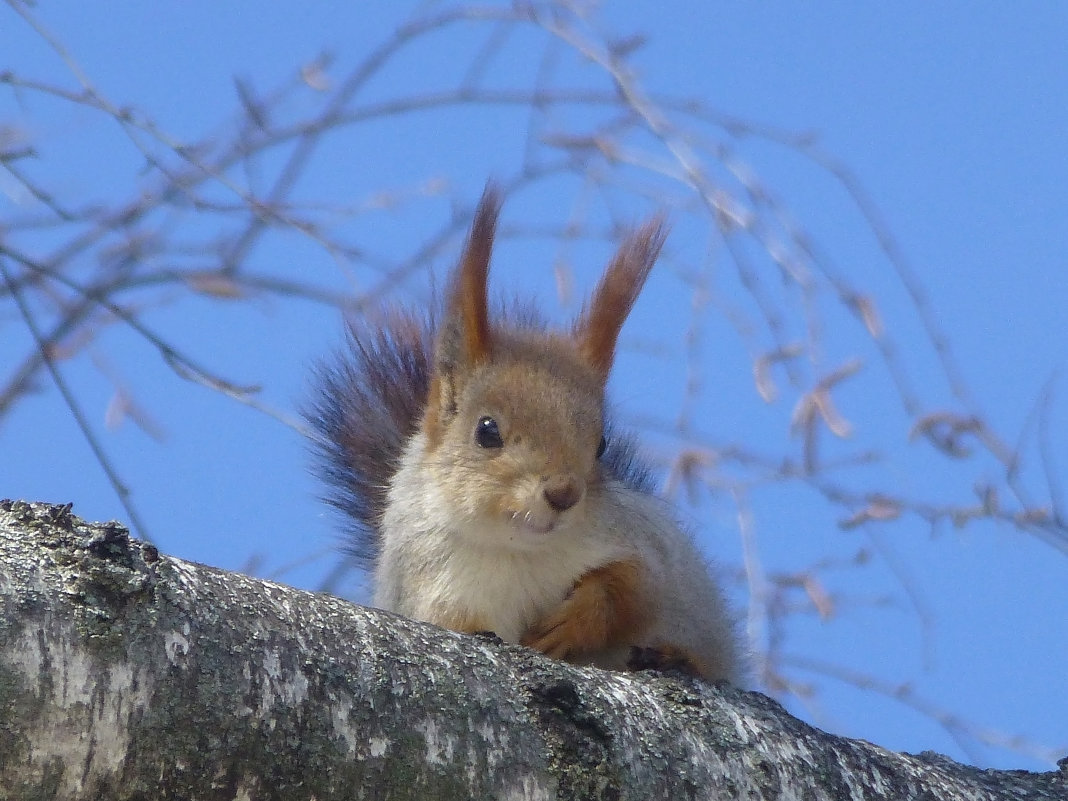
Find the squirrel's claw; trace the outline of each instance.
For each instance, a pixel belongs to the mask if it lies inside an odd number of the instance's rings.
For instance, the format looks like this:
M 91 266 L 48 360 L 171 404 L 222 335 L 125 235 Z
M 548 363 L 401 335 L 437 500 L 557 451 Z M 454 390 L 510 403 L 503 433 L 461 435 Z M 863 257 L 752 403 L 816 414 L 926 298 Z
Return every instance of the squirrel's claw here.
M 579 585 L 573 593 L 552 612 L 529 630 L 521 640 L 522 644 L 540 651 L 555 659 L 565 659 L 574 654 L 601 649 L 607 644 L 607 623 L 605 610 L 591 600 Z
M 521 644 L 539 651 L 554 659 L 563 660 L 580 649 L 574 626 L 567 620 L 563 613 L 558 611 L 535 626 L 521 639 Z

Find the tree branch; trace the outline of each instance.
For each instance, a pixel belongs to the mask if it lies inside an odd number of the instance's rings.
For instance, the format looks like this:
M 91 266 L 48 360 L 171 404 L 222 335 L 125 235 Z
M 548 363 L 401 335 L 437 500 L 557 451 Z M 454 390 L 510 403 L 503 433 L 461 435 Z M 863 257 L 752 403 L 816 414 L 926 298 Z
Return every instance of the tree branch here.
M 567 665 L 489 638 L 460 635 L 342 601 L 159 555 L 154 547 L 132 539 L 119 523 L 89 524 L 70 514 L 70 507 L 2 501 L 0 513 L 0 798 L 260 798 L 761 799 L 1065 798 L 1068 793 L 1068 760 L 1057 773 L 981 771 L 930 753 L 910 757 L 823 733 L 793 718 L 764 695 L 651 674 L 617 674 Z

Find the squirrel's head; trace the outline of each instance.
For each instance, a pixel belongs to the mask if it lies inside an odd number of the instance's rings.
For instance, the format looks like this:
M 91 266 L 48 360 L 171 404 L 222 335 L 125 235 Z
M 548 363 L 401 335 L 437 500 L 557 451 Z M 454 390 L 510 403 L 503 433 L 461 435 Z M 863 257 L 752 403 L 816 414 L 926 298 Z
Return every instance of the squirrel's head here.
M 515 525 L 511 545 L 533 548 L 551 532 L 569 529 L 568 520 L 580 524 L 588 490 L 603 479 L 599 459 L 605 451 L 604 397 L 619 332 L 663 245 L 666 231 L 662 218 L 651 220 L 625 238 L 570 332 L 558 333 L 492 323 L 487 306 L 487 280 L 500 199 L 491 185 L 481 198 L 460 264 L 454 275 L 445 313 L 438 331 L 428 400 L 422 427 L 427 439 L 426 462 L 437 478 L 444 502 L 471 522 L 472 531 L 499 530 L 498 522 Z

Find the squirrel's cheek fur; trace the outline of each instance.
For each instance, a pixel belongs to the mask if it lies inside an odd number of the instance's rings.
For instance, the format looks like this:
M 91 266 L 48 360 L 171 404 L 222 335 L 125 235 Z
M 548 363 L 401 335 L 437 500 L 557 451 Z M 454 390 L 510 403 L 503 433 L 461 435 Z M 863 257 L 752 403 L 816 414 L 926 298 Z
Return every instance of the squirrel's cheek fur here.
M 580 524 L 585 514 L 586 482 L 574 474 L 546 471 L 544 465 L 537 462 L 532 466 L 505 453 L 496 459 L 470 459 L 465 460 L 434 455 L 433 462 L 452 465 L 446 469 L 428 468 L 424 474 L 435 485 L 444 505 L 462 512 L 468 524 L 459 529 L 458 535 L 471 545 L 529 551 L 547 548 L 553 539 Z

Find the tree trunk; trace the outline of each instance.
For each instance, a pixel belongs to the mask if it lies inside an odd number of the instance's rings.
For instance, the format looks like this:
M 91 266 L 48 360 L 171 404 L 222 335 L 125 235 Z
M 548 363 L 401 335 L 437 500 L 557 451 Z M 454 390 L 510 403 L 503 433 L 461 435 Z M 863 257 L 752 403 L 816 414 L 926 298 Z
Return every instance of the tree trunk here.
M 464 636 L 342 601 L 162 556 L 115 523 L 89 524 L 72 515 L 69 507 L 2 501 L 0 516 L 0 799 L 518 799 L 1067 799 L 1068 763 L 1051 773 L 981 771 L 933 754 L 905 755 L 823 733 L 799 721 L 762 694 L 651 674 L 617 674 L 566 665 L 487 637 Z

